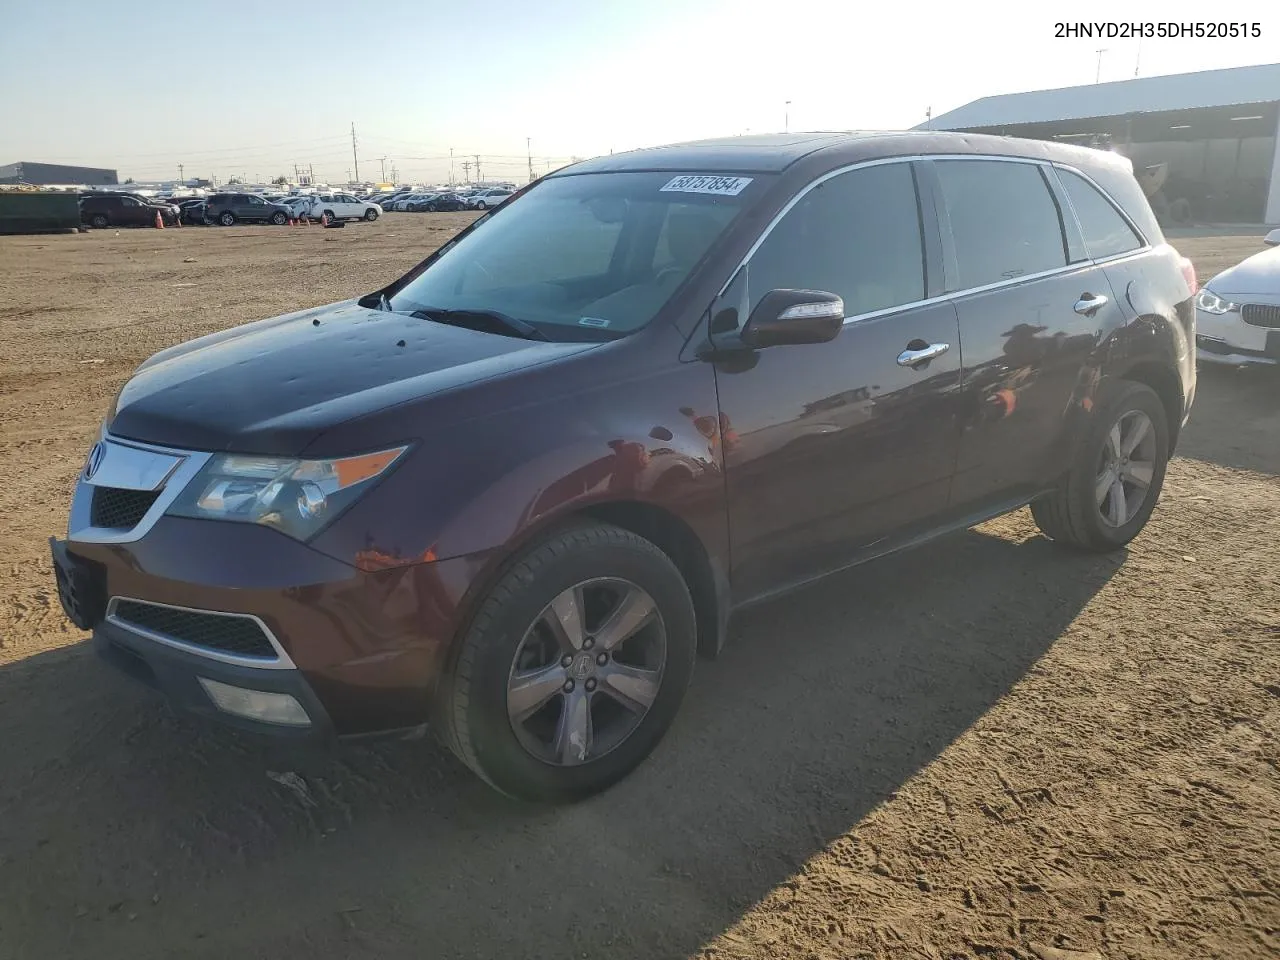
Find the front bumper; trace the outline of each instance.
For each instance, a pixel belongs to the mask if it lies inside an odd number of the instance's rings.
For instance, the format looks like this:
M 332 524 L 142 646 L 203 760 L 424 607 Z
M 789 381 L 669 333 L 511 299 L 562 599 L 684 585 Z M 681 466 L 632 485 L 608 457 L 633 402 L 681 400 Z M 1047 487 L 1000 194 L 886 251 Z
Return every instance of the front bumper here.
M 1280 330 L 1246 323 L 1239 312 L 1212 314 L 1197 308 L 1196 323 L 1197 359 L 1202 362 L 1233 366 L 1260 365 L 1275 365 L 1280 363 Z
M 327 711 L 301 672 L 295 669 L 263 669 L 224 663 L 169 647 L 104 620 L 93 631 L 94 650 L 108 664 L 162 694 L 176 707 L 186 713 L 246 731 L 288 741 L 325 743 L 335 739 L 336 731 Z M 270 723 L 252 719 L 218 709 L 199 678 L 216 681 L 239 689 L 291 696 L 301 705 L 309 721 L 305 726 Z

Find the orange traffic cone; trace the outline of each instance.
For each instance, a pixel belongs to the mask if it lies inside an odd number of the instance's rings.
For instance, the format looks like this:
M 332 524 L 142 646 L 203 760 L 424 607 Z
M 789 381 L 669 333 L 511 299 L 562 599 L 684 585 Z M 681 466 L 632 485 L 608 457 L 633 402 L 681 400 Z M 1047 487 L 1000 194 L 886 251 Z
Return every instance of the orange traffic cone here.
M 327 213 L 322 213 L 321 221 L 320 222 L 323 227 L 327 227 L 329 223 L 329 219 Z
M 155 228 L 160 229 L 164 229 L 164 225 L 162 215 L 158 209 L 155 214 Z

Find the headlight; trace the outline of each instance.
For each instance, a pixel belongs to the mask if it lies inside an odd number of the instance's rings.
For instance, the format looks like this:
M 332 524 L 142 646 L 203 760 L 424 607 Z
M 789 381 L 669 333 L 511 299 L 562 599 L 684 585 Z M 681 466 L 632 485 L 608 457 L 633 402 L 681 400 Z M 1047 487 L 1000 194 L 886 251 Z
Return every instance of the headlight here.
M 1203 289 L 1197 297 L 1196 302 L 1198 308 L 1208 313 L 1219 315 L 1231 312 L 1239 312 L 1239 306 L 1235 303 L 1221 298 L 1208 289 Z
M 352 457 L 323 460 L 307 460 L 224 454 L 215 456 L 190 482 L 166 512 L 174 516 L 262 523 L 303 541 L 315 534 L 372 486 L 372 481 L 386 471 L 408 448 L 403 447 Z

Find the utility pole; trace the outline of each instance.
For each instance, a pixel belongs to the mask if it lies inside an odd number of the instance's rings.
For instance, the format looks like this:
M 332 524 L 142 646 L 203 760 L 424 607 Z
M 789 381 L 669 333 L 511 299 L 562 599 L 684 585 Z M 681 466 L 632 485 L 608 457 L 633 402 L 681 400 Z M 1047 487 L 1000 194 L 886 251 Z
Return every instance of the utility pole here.
M 185 183 L 184 170 L 184 165 L 181 163 L 179 163 L 179 179 L 180 183 Z
M 314 168 L 312 164 L 309 164 L 309 184 L 314 185 L 315 181 Z
M 789 132 L 789 109 L 791 104 L 790 100 L 785 101 L 784 122 L 784 132 Z
M 1096 50 L 1097 56 L 1097 66 L 1095 78 L 1095 84 L 1100 83 L 1100 75 L 1102 59 L 1104 53 L 1107 52 L 1108 48 L 1100 48 Z
M 388 158 L 384 156 L 378 159 L 380 159 L 381 166 L 382 182 L 386 183 L 386 168 L 385 163 Z
M 351 128 L 353 155 L 353 161 L 356 181 L 359 180 L 357 145 L 356 134 L 354 126 L 354 122 L 351 123 Z
M 454 148 L 450 147 L 450 166 L 449 185 L 452 186 L 455 184 L 454 159 Z
M 476 182 L 478 183 L 482 182 L 481 166 L 480 161 L 480 156 L 474 154 L 476 174 Z
M 931 129 L 932 108 L 930 106 L 926 108 L 925 130 Z
M 528 174 L 529 182 L 533 182 L 535 178 L 531 153 L 531 138 L 527 137 L 526 139 L 528 159 Z
M 462 164 L 464 172 L 464 182 L 470 185 L 470 169 L 471 165 L 470 161 L 464 160 Z
M 1139 37 L 1137 52 L 1135 62 L 1134 77 L 1137 78 L 1139 74 L 1140 63 L 1142 48 L 1142 37 Z

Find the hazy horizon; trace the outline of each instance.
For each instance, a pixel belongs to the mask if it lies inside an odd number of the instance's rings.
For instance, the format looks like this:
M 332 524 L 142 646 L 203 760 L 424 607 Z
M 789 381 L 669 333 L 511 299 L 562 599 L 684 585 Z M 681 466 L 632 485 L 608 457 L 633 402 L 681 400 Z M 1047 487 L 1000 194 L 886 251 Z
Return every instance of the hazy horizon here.
M 527 180 L 529 150 L 536 174 L 579 157 L 703 137 L 808 129 L 907 128 L 982 96 L 1094 82 L 1102 47 L 1102 81 L 1166 74 L 1274 62 L 1280 21 L 1237 10 L 1230 21 L 1262 21 L 1261 38 L 1136 40 L 1054 39 L 1054 19 L 1003 2 L 952 8 L 891 7 L 873 14 L 819 0 L 793 0 L 780 8 L 760 0 L 652 0 L 604 5 L 574 0 L 547 0 L 536 9 L 508 0 L 496 0 L 480 14 L 459 14 L 441 4 L 388 0 L 374 12 L 355 16 L 347 5 L 318 0 L 303 14 L 266 13 L 242 0 L 183 8 L 145 0 L 108 11 L 87 0 L 56 0 L 38 5 L 23 0 L 8 13 L 0 43 L 0 80 L 9 94 L 0 110 L 0 162 L 29 161 L 110 167 L 138 180 L 201 177 L 268 179 L 311 165 L 320 181 L 345 181 L 354 174 L 350 124 L 356 125 L 361 180 L 378 180 L 395 168 L 400 181 L 438 181 L 449 177 L 451 148 L 457 177 L 478 153 L 484 179 Z M 1199 21 L 1203 7 L 1175 0 L 1120 15 L 1108 4 L 1084 3 L 1071 15 L 1073 22 Z

